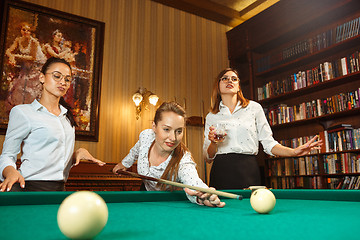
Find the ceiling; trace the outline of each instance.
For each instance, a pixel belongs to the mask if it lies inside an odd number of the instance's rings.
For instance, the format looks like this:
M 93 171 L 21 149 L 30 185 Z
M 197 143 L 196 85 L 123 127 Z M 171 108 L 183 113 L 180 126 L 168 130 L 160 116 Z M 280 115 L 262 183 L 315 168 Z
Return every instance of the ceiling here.
M 185 11 L 210 20 L 232 27 L 234 27 L 249 19 L 279 1 L 280 0 L 151 0 L 156 2 L 181 10 Z

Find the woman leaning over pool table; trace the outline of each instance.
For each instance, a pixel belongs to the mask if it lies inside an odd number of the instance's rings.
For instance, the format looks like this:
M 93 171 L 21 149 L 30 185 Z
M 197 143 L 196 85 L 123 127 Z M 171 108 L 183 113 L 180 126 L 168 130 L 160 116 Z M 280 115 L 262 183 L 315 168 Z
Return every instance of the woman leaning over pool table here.
M 191 154 L 182 142 L 185 125 L 185 111 L 181 106 L 174 102 L 164 102 L 156 111 L 152 127 L 152 129 L 147 129 L 140 133 L 139 140 L 124 159 L 114 167 L 113 172 L 116 173 L 118 169 L 125 170 L 133 165 L 134 162 L 137 158 L 137 169 L 138 173 L 146 176 L 165 179 L 178 182 L 189 185 L 207 188 L 209 187 L 199 178 L 196 168 L 196 165 L 192 158 Z M 212 207 L 224 207 L 225 203 L 221 202 L 217 195 L 195 191 L 186 188 L 184 189 L 188 198 L 191 202 Z M 166 185 L 147 180 L 143 180 L 142 190 L 154 191 L 165 190 L 172 190 L 173 188 Z

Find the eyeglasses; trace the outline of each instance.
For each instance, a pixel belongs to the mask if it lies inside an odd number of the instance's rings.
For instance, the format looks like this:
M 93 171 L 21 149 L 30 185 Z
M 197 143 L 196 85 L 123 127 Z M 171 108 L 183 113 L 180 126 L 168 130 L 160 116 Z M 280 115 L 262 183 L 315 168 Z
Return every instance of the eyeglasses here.
M 63 75 L 61 72 L 55 71 L 54 72 L 48 73 L 45 74 L 52 74 L 53 79 L 57 82 L 60 82 L 63 78 L 66 84 L 70 84 L 73 80 L 72 76 L 68 75 Z
M 232 77 L 226 76 L 222 77 L 219 79 L 224 82 L 227 82 L 231 80 L 233 82 L 238 82 L 239 80 L 239 78 L 235 76 L 230 76 Z

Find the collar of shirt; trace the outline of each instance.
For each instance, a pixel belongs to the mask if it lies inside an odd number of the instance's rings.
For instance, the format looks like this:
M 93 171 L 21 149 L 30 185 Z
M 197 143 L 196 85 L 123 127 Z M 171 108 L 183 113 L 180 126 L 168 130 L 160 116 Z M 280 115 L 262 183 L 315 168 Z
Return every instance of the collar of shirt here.
M 32 107 L 37 111 L 41 111 L 43 108 L 47 113 L 48 111 L 42 104 L 37 101 L 37 99 L 35 99 L 31 104 Z M 61 111 L 59 116 L 65 115 L 66 114 L 68 110 L 60 104 L 58 105 L 60 105 L 60 109 Z
M 222 114 L 226 115 L 230 115 L 233 114 L 242 108 L 241 104 L 240 106 L 240 101 L 238 101 L 233 112 L 234 113 L 231 113 L 229 108 L 226 105 L 225 106 L 221 100 L 219 106 L 219 110 Z

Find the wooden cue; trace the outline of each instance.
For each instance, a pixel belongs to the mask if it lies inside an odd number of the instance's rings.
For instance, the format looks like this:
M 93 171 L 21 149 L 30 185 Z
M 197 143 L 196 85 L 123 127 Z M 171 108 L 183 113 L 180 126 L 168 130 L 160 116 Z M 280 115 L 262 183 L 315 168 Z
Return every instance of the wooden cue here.
M 220 191 L 208 188 L 204 188 L 195 186 L 188 185 L 180 183 L 162 179 L 146 176 L 132 172 L 120 170 L 117 170 L 116 173 L 127 175 L 147 180 L 159 182 L 165 184 L 183 188 L 188 188 L 190 189 L 217 195 L 220 196 L 235 199 L 242 200 L 244 196 Z

